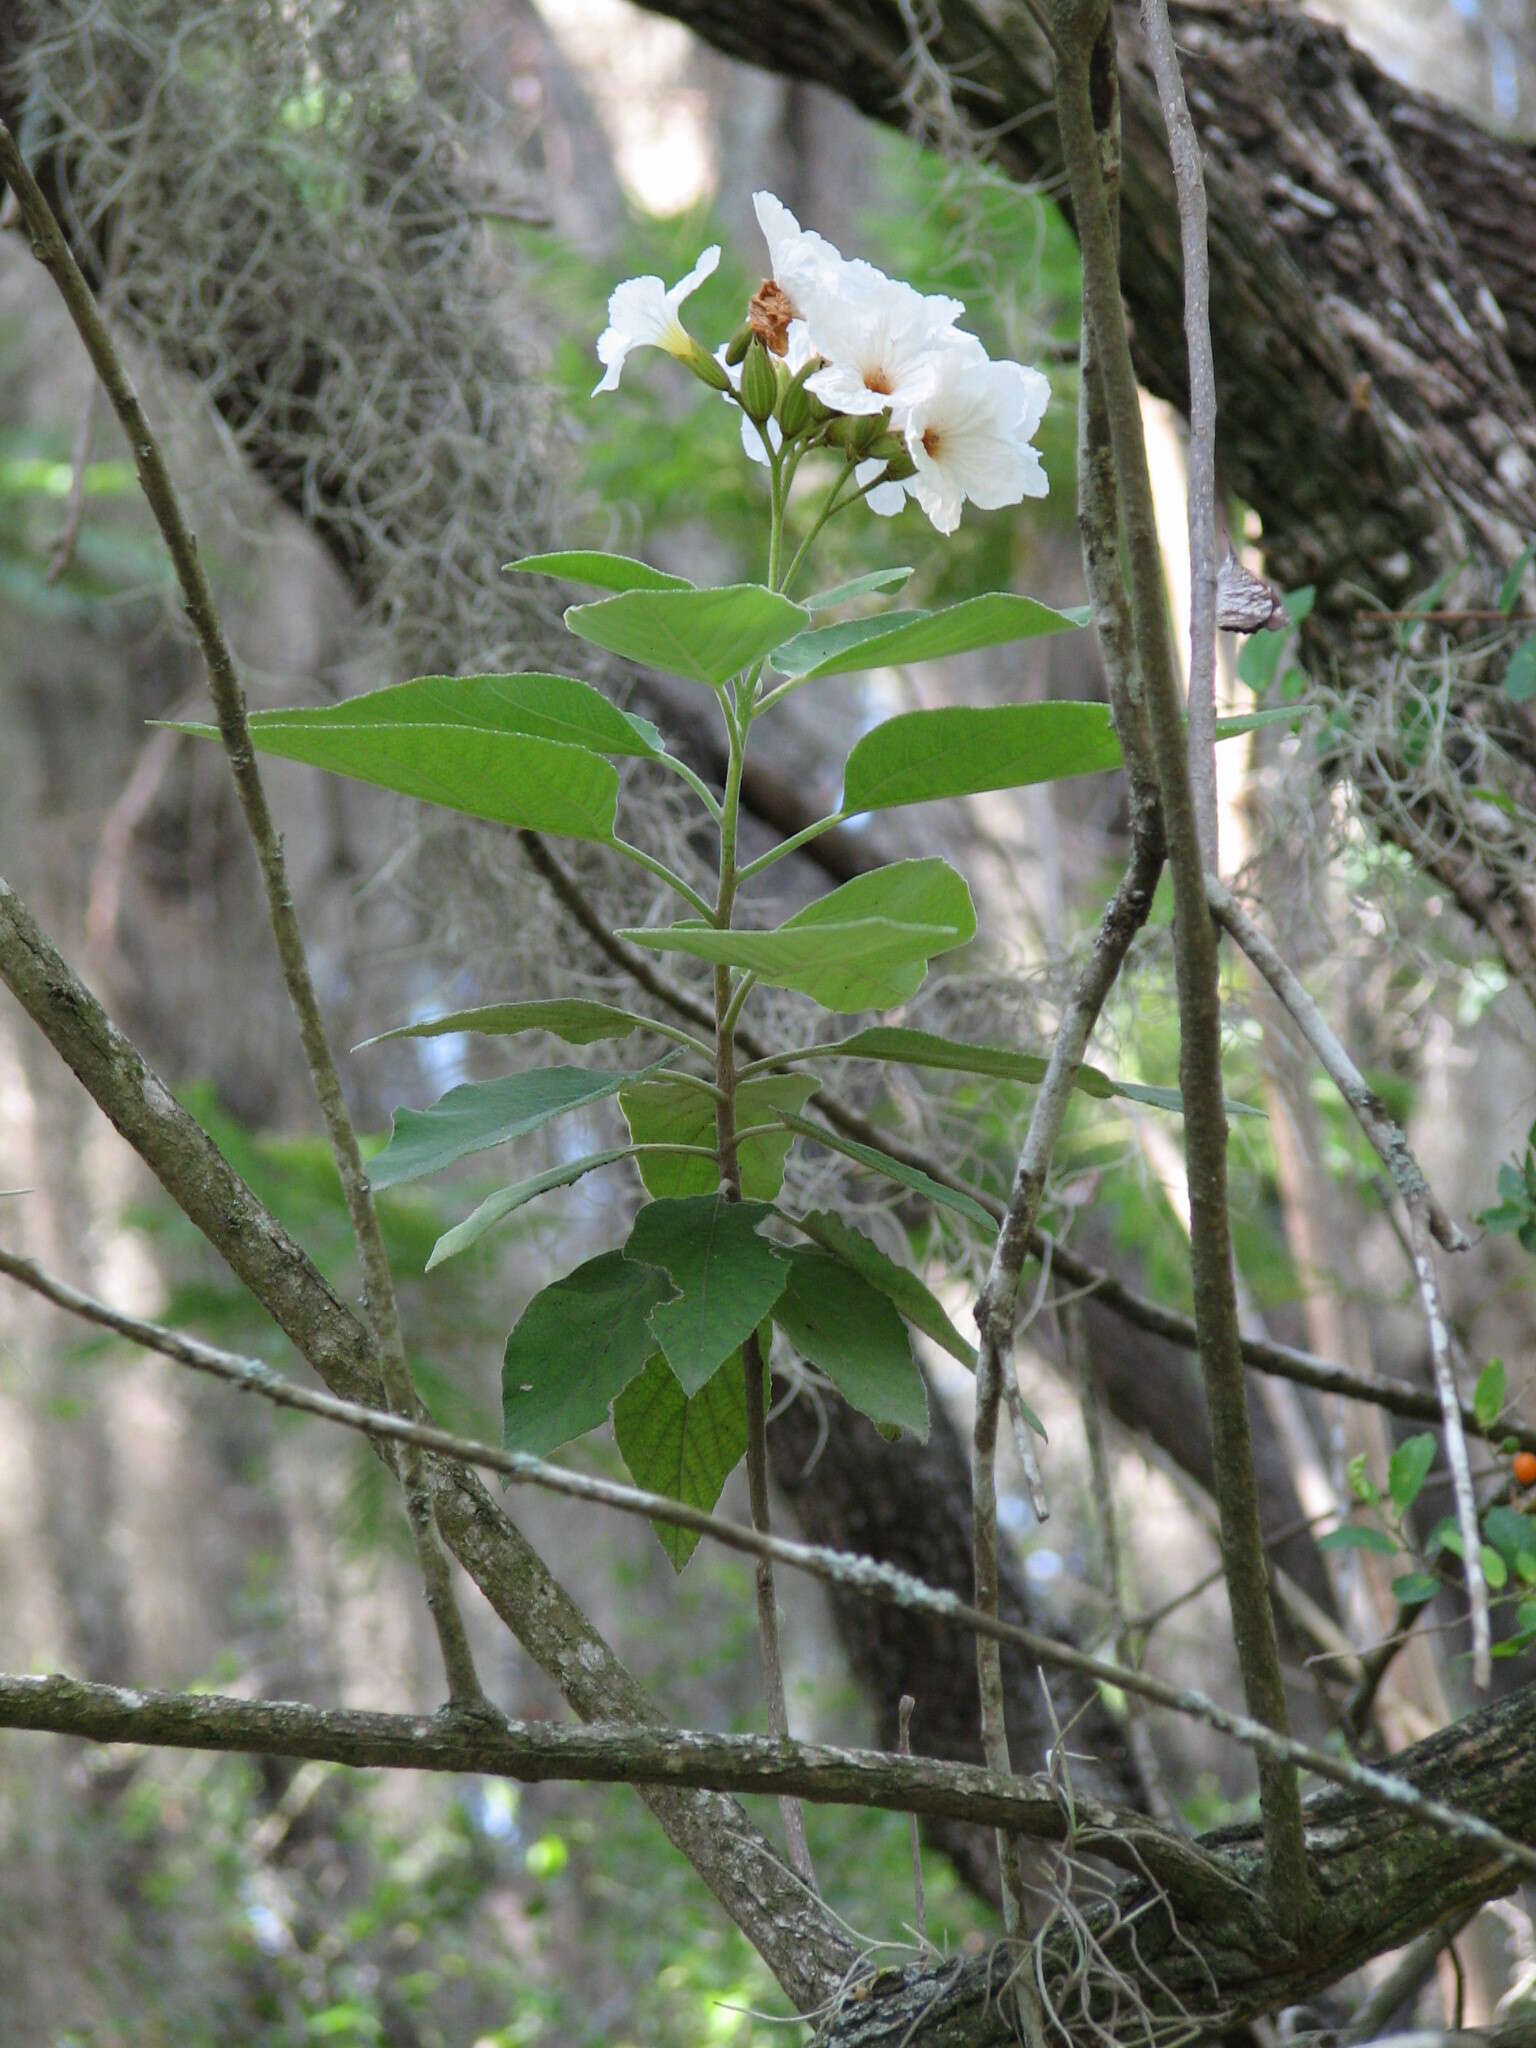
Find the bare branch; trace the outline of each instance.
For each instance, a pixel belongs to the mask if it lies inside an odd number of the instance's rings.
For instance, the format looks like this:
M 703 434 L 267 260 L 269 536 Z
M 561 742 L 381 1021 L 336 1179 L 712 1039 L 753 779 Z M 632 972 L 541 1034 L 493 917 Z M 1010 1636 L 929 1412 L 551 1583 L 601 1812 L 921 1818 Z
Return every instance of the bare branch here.
M 1536 1875 L 1536 1852 L 1477 1818 L 1426 1796 L 1405 1779 L 1316 1749 L 1224 1708 L 1194 1688 L 1180 1687 L 1081 1651 L 1000 1618 L 873 1559 L 767 1534 L 656 1494 L 465 1439 L 423 1423 L 297 1386 L 266 1366 L 111 1309 L 11 1254 L 0 1252 L 0 1270 L 68 1310 L 175 1360 L 274 1401 L 380 1438 L 414 1442 L 455 1461 L 499 1472 L 508 1479 L 696 1532 L 743 1554 L 767 1557 L 863 1597 L 926 1613 L 959 1629 L 1016 1644 L 1038 1660 L 1135 1693 L 1159 1706 L 1203 1721 L 1264 1758 L 1273 1758 L 1396 1807 L 1409 1808 L 1424 1823 L 1473 1841 Z M 1154 1830 L 1162 1846 L 1171 1839 Z
M 1307 990 L 1263 931 L 1213 873 L 1206 874 L 1206 896 L 1218 920 L 1265 979 L 1335 1085 L 1383 1163 L 1406 1207 L 1422 1210 L 1436 1240 L 1448 1251 L 1459 1252 L 1469 1248 L 1466 1236 L 1434 1196 L 1404 1134 L 1360 1072 Z
M 1435 1384 L 1441 1407 L 1444 1440 L 1452 1481 L 1471 1613 L 1474 1684 L 1485 1691 L 1491 1682 L 1491 1630 L 1487 1584 L 1482 1563 L 1482 1544 L 1477 1507 L 1460 1413 L 1460 1400 L 1433 1255 L 1420 1209 L 1408 1206 L 1408 1222 L 1416 1282 L 1427 1327 Z
M 359 1423 L 370 1435 L 411 1428 L 399 1418 L 376 1414 L 380 1395 L 376 1353 L 368 1332 L 125 1037 L 37 926 L 13 891 L 0 878 L 0 978 L 171 1197 L 334 1392 L 364 1407 L 373 1420 Z M 651 1700 L 467 1465 L 429 1450 L 427 1473 L 444 1538 L 504 1622 L 584 1720 L 656 1722 L 662 1718 Z M 687 1858 L 801 2010 L 814 2005 L 842 1978 L 856 1953 L 845 1931 L 794 1878 L 770 1843 L 738 1805 L 717 1795 L 646 1786 L 640 1792 L 679 1852 Z
M 1216 388 L 1210 325 L 1210 286 L 1206 196 L 1199 141 L 1190 116 L 1165 0 L 1141 0 L 1141 19 L 1167 132 L 1179 224 L 1184 280 L 1184 329 L 1189 375 L 1188 523 L 1191 578 L 1187 756 L 1202 857 L 1207 870 L 1218 871 L 1218 815 L 1215 758 L 1215 651 L 1217 560 L 1215 508 Z
M 148 1691 L 49 1676 L 0 1674 L 0 1726 L 42 1730 L 106 1742 L 299 1757 L 357 1768 L 481 1774 L 530 1783 L 558 1781 L 670 1785 L 754 1795 L 786 1792 L 814 1803 L 865 1807 L 1000 1826 L 1047 1841 L 1065 1840 L 1069 1818 L 1049 1783 L 1003 1778 L 974 1765 L 857 1749 L 663 1727 L 570 1725 L 462 1715 L 450 1710 L 428 1717 L 316 1706 L 290 1701 Z M 1142 1817 L 1110 1808 L 1093 1808 L 1083 1846 L 1137 1875 L 1145 1865 L 1136 1841 L 1148 1832 Z
M 1226 1192 L 1226 1124 L 1221 1082 L 1220 1013 L 1215 939 L 1205 901 L 1199 836 L 1184 744 L 1183 704 L 1166 629 L 1161 568 L 1135 381 L 1129 352 L 1114 229 L 1103 182 L 1092 76 L 1113 75 L 1113 31 L 1098 8 L 1079 9 L 1074 44 L 1057 72 L 1057 114 L 1084 267 L 1084 307 L 1099 354 L 1125 534 L 1138 669 L 1145 695 L 1175 898 L 1174 950 L 1180 1021 L 1180 1077 L 1191 1206 L 1191 1248 L 1197 1332 L 1211 1426 L 1223 1553 L 1240 1668 L 1250 1711 L 1280 1736 L 1288 1729 L 1287 1706 L 1265 1564 L 1245 1393 Z M 1265 1889 L 1272 1909 L 1294 1934 L 1301 1932 L 1312 1906 L 1295 1773 L 1270 1756 L 1258 1766 L 1266 1848 Z

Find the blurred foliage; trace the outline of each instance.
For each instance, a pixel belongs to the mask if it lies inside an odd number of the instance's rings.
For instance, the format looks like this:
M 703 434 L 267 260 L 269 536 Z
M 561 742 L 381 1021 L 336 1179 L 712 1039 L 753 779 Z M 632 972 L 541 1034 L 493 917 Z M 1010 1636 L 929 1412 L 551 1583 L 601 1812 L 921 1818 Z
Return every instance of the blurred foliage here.
M 171 585 L 171 568 L 142 508 L 132 465 L 127 459 L 87 463 L 82 482 L 87 511 L 61 573 L 50 575 L 50 562 L 64 525 L 75 474 L 64 428 L 49 430 L 39 426 L 0 432 L 0 598 L 36 620 L 109 632 L 120 629 L 124 607 L 162 595 Z

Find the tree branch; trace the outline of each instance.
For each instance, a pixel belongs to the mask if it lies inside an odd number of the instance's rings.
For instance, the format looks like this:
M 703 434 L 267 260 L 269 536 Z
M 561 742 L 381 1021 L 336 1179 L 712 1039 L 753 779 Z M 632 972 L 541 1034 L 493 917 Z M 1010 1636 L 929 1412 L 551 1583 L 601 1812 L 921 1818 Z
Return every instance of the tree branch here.
M 0 978 L 174 1201 L 335 1394 L 377 1411 L 380 1391 L 376 1355 L 368 1332 L 129 1041 L 117 1029 L 0 878 Z M 583 1720 L 658 1723 L 658 1709 L 469 1468 L 429 1451 L 425 1468 L 442 1536 L 499 1615 Z M 651 1787 L 641 1794 L 680 1853 L 688 1859 L 800 2009 L 811 2008 L 846 1971 L 855 1952 L 841 1926 L 794 1880 L 765 1836 L 734 1803 L 713 1795 Z M 368 1428 L 382 1436 L 393 1418 L 378 1414 Z
M 1100 0 L 1058 0 L 1057 23 L 1069 55 L 1057 70 L 1056 109 L 1083 259 L 1085 311 L 1099 356 L 1125 536 L 1138 669 L 1146 699 L 1175 904 L 1174 947 L 1180 1023 L 1180 1068 L 1191 1215 L 1191 1251 L 1198 1345 L 1212 1430 L 1222 1549 L 1239 1662 L 1250 1712 L 1281 1735 L 1289 1724 L 1265 1561 L 1245 1392 L 1226 1196 L 1226 1125 L 1221 1083 L 1219 991 L 1215 939 L 1205 899 L 1203 866 L 1184 742 L 1183 705 L 1166 628 L 1162 574 L 1136 387 L 1120 290 L 1116 240 L 1102 177 L 1092 77 L 1113 68 L 1113 37 Z M 1310 1898 L 1296 1774 L 1269 1757 L 1259 1769 L 1266 1847 L 1265 1889 L 1273 1911 L 1297 1935 L 1306 1921 Z
M 390 1441 L 410 1441 L 461 1464 L 501 1472 L 507 1479 L 698 1533 L 742 1554 L 773 1560 L 869 1599 L 929 1614 L 959 1629 L 1018 1645 L 1040 1661 L 1131 1692 L 1171 1711 L 1203 1721 L 1268 1760 L 1302 1768 L 1331 1781 L 1372 1795 L 1389 1806 L 1408 1806 L 1430 1824 L 1471 1839 L 1536 1875 L 1536 1853 L 1467 1814 L 1422 1797 L 1402 1779 L 1347 1759 L 1331 1756 L 1220 1706 L 1194 1688 L 1176 1686 L 1010 1623 L 876 1560 L 772 1535 L 663 1496 L 456 1436 L 424 1423 L 296 1386 L 266 1366 L 113 1310 L 44 1273 L 29 1262 L 0 1251 L 0 1269 L 64 1308 L 181 1362 L 284 1405 Z

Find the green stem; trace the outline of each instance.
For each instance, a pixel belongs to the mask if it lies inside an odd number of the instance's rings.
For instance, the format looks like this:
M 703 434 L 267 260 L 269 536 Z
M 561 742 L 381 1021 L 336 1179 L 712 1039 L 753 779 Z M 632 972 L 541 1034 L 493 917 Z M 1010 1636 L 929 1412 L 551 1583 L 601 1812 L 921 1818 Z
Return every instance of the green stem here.
M 698 798 L 713 821 L 718 824 L 721 816 L 721 805 L 702 778 L 687 764 L 671 754 L 662 754 L 659 764 L 670 770 L 682 779 Z
M 616 836 L 608 842 L 610 848 L 661 880 L 678 894 L 701 916 L 707 920 L 712 916 L 712 908 L 708 900 L 692 888 L 690 884 L 665 863 L 641 849 Z
M 737 875 L 738 883 L 744 882 L 846 821 L 847 813 L 840 811 L 821 818 L 780 842 L 767 852 L 740 868 Z M 760 712 L 779 692 L 773 692 L 757 708 Z
M 733 1038 L 743 1002 L 756 977 L 746 972 L 733 990 L 730 968 L 721 962 L 714 972 L 716 1132 L 721 1185 L 727 1202 L 742 1200 L 736 1115 L 737 1071 Z M 728 720 L 729 760 L 721 815 L 718 889 L 710 921 L 720 930 L 730 929 L 739 877 L 736 860 L 744 753 L 757 677 L 737 698 L 738 716 Z M 753 1528 L 764 1536 L 770 1532 L 766 1437 L 766 1362 L 755 1331 L 742 1346 L 746 1404 L 748 1493 Z M 757 1614 L 769 1731 L 776 1740 L 788 1740 L 789 1730 L 779 1639 L 775 1583 L 771 1556 L 761 1554 L 755 1572 Z M 816 1889 L 800 1802 L 786 1795 L 779 1803 L 791 1868 L 810 1889 Z M 781 454 L 771 459 L 770 587 L 776 587 L 782 547 L 786 468 Z

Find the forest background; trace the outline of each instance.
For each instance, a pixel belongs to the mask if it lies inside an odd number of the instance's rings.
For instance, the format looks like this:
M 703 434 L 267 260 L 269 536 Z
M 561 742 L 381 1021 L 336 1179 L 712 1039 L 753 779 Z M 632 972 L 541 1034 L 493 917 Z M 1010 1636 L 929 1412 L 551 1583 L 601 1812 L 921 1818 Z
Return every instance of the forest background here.
M 941 83 L 915 66 L 906 140 L 815 88 L 743 68 L 619 0 L 574 5 L 339 9 L 318 81 L 262 8 L 227 10 L 222 32 L 175 9 L 129 10 L 158 91 L 128 114 L 97 9 L 40 8 L 14 61 L 80 152 L 79 191 L 111 213 L 103 280 L 169 443 L 257 705 L 345 694 L 425 670 L 524 665 L 553 646 L 559 612 L 496 571 L 559 533 L 722 582 L 755 572 L 759 529 L 726 410 L 662 377 L 632 380 L 621 415 L 586 403 L 607 290 L 623 274 L 679 275 L 706 239 L 751 248 L 750 192 L 768 184 L 817 228 L 931 290 L 958 291 L 996 348 L 1046 366 L 1060 392 L 1041 441 L 1052 480 L 1070 478 L 1078 256 L 1055 207 L 973 162 Z M 763 2042 L 782 2038 L 768 1975 L 624 1791 L 351 1776 L 324 1767 L 79 1749 L 11 1734 L 0 1751 L 7 2019 L 17 2041 Z M 249 859 L 218 757 L 146 722 L 198 714 L 199 668 L 119 437 L 24 240 L 0 238 L 0 862 L 92 985 L 345 1290 L 356 1285 L 332 1175 L 297 1076 Z M 395 1707 L 434 1704 L 435 1652 L 387 1475 L 365 1446 L 231 1400 L 8 1294 L 0 1299 L 0 1663 L 120 1681 Z M 1529 997 L 1445 883 L 1379 835 L 1304 723 L 1222 749 L 1223 842 L 1458 1217 L 1495 1210 L 1532 1118 Z M 276 765 L 270 776 L 327 1012 L 344 1046 L 441 1003 L 608 983 L 554 905 L 506 839 Z M 1424 1378 L 1424 1332 L 1372 1155 L 1243 976 L 1232 978 L 1227 1090 L 1269 1112 L 1233 1136 L 1234 1221 L 1251 1328 L 1400 1378 Z M 1089 1304 L 1084 1319 L 1112 1428 L 1099 1476 L 1054 1321 L 1041 1319 L 1029 1389 L 1051 1435 L 1052 1522 L 1034 1526 L 1014 1478 L 1004 1522 L 1021 1599 L 1051 1632 L 1104 1639 L 1101 1505 L 1119 1509 L 1132 1611 L 1147 1614 L 1209 1578 L 1216 1551 L 1185 1367 Z M 1039 1048 L 1119 854 L 1124 799 L 1105 778 L 847 829 L 786 870 L 786 898 L 808 901 L 869 856 L 947 851 L 999 913 L 988 958 L 933 980 L 915 1017 L 930 1029 Z M 15 1010 L 0 1014 L 6 1240 L 97 1295 L 259 1354 L 281 1348 Z M 679 1722 L 758 1727 L 749 1566 L 704 1549 L 679 1581 L 647 1531 L 533 1498 L 518 1510 L 528 1534 Z M 602 1242 L 626 1196 L 586 1184 L 442 1274 L 422 1274 L 433 1240 L 490 1181 L 395 1196 L 382 1212 L 432 1407 L 452 1427 L 494 1438 L 503 1334 L 533 1290 Z M 1302 1699 L 1342 1648 L 1391 1631 L 1391 1567 L 1311 1541 L 1359 1457 L 1384 1485 L 1394 1440 L 1379 1416 L 1335 1416 L 1266 1380 L 1258 1406 L 1293 1604 L 1286 1662 Z M 1051 1186 L 1052 1227 L 1159 1300 L 1188 1305 L 1182 1164 L 1165 1118 L 1099 1104 L 1072 1126 Z M 800 702 L 753 799 L 781 830 L 831 803 L 846 750 L 876 719 L 918 704 L 1099 696 L 1096 658 L 1079 639 L 905 674 L 889 670 Z M 1513 137 L 1536 130 L 1535 23 L 1506 6 L 1341 11 L 1376 61 Z M 1026 512 L 973 516 L 949 544 L 908 513 L 899 540 L 925 605 L 1004 587 L 1081 598 L 1071 491 Z M 793 1723 L 807 1738 L 889 1741 L 900 1687 L 892 1643 L 785 1580 Z M 381 163 L 320 264 L 279 203 L 351 190 L 367 110 L 411 78 L 413 134 L 460 196 L 436 239 L 402 252 Z M 1529 1410 L 1529 1257 L 1514 1234 L 1488 1230 L 1444 1275 L 1456 1333 L 1475 1367 L 1503 1359 L 1511 1411 Z M 245 302 L 227 291 L 219 223 L 251 193 L 270 202 L 252 301 L 295 353 L 329 335 L 344 366 L 319 409 L 253 404 Z M 857 1929 L 898 1930 L 913 1913 L 907 1825 L 899 1816 L 812 1810 L 821 1883 Z M 1165 908 L 1138 947 L 1136 997 L 1112 1009 L 1095 1053 L 1129 1079 L 1168 1084 L 1178 1059 Z M 972 1087 L 904 1096 L 902 1133 L 1005 1177 L 1026 1096 Z M 358 1055 L 345 1072 L 362 1129 L 480 1069 L 475 1047 L 452 1039 Z M 1453 1604 L 1390 1674 L 1396 1739 L 1420 1736 L 1471 1699 Z M 927 1858 L 929 1935 L 965 1954 L 990 1940 L 995 1873 L 971 1829 Z M 1246 1813 L 1246 1765 L 1196 1731 L 1158 1720 L 1155 1739 L 1176 1805 L 1198 1827 Z M 1461 1939 L 1469 2017 L 1487 2019 L 1536 1962 L 1529 1918 L 1500 1902 Z M 1285 634 L 1223 652 L 1226 703 L 1338 703 Z M 1235 1686 L 1219 1585 L 1162 1622 L 1158 1652 L 1225 1697 Z M 1182 432 L 1171 409 L 1147 400 L 1174 617 L 1187 609 Z M 775 1474 L 788 1506 L 838 1482 L 816 1403 L 802 1400 L 777 1423 Z M 521 1717 L 561 1712 L 550 1684 L 471 1608 L 497 1701 Z M 1443 638 L 1398 620 L 1398 669 L 1432 751 Z M 906 1231 L 897 1206 L 825 1159 L 802 1182 L 879 1233 Z M 736 252 L 696 303 L 721 328 L 757 280 Z M 847 526 L 829 572 L 876 567 L 885 531 Z M 959 1321 L 980 1271 L 957 1253 L 934 1283 Z M 1115 1782 L 1114 1702 L 1082 1743 Z M 964 1377 L 927 1357 L 937 1402 L 963 1419 Z M 1473 793 L 1473 824 L 1497 840 L 1499 802 Z M 1234 532 L 1261 551 L 1259 522 L 1233 499 Z M 611 902 L 634 925 L 654 908 L 643 893 Z

